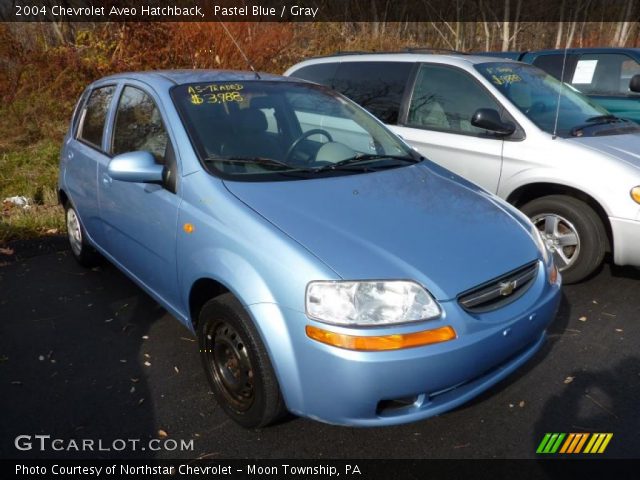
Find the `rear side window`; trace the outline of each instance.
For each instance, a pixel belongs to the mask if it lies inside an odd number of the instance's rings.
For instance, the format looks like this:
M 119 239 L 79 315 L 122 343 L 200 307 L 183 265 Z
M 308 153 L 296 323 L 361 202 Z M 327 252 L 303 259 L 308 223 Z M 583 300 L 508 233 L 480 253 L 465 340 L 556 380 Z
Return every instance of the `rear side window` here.
M 78 138 L 95 147 L 101 150 L 107 112 L 115 91 L 115 86 L 108 86 L 95 89 L 91 93 L 84 109 L 78 133 Z
M 164 164 L 168 141 L 167 132 L 163 124 L 160 112 L 152 98 L 145 92 L 135 87 L 125 86 L 117 107 L 113 139 L 112 154 L 117 155 L 123 153 L 135 151 L 150 151 L 156 159 L 157 163 Z
M 573 77 L 577 62 L 578 56 L 574 54 L 566 54 L 566 62 L 564 59 L 564 54 L 551 54 L 549 55 L 542 55 L 534 59 L 532 63 L 535 66 L 543 70 L 557 79 L 561 80 L 563 64 L 565 61 L 564 74 L 564 81 L 570 80 Z
M 362 106 L 385 123 L 390 124 L 397 124 L 401 102 L 408 79 L 414 64 L 410 62 L 346 62 L 339 65 L 332 87 Z
M 79 123 L 82 116 L 83 108 L 85 102 L 89 94 L 89 90 L 85 90 L 77 102 L 74 108 L 72 116 L 71 125 L 71 129 L 72 135 L 76 134 Z
M 338 63 L 321 63 L 303 67 L 291 74 L 292 77 L 310 81 L 328 86 L 332 86 L 333 81 L 337 68 Z
M 580 57 L 574 74 L 571 80 L 572 85 L 584 93 L 588 94 L 617 95 L 627 95 L 632 93 L 629 89 L 629 82 L 634 75 L 640 73 L 640 65 L 632 58 L 623 54 L 585 54 Z

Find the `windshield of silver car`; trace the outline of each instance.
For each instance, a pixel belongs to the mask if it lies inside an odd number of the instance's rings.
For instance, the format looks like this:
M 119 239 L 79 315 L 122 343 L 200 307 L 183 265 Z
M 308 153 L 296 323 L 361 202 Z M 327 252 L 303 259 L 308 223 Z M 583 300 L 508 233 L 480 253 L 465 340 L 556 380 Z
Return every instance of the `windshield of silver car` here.
M 616 117 L 602 107 L 593 102 L 570 85 L 564 84 L 542 70 L 530 65 L 516 63 L 490 62 L 475 65 L 476 70 L 488 80 L 537 126 L 545 132 L 565 137 L 573 137 L 622 134 L 638 131 L 638 126 L 633 122 Z

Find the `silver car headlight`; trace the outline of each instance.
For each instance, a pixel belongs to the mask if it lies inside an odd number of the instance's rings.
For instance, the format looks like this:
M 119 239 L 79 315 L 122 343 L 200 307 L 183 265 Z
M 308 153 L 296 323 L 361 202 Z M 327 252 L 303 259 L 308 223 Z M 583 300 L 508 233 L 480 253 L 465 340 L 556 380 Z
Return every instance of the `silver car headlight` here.
M 441 310 L 435 299 L 421 286 L 411 281 L 391 280 L 393 281 L 313 281 L 308 284 L 306 294 L 306 313 L 310 318 L 325 323 L 348 326 L 380 326 L 413 322 L 438 318 L 441 314 Z
M 545 241 L 544 241 L 540 232 L 535 225 L 532 225 L 531 230 L 532 236 L 543 258 L 545 265 L 549 263 L 549 254 L 550 252 L 547 246 Z

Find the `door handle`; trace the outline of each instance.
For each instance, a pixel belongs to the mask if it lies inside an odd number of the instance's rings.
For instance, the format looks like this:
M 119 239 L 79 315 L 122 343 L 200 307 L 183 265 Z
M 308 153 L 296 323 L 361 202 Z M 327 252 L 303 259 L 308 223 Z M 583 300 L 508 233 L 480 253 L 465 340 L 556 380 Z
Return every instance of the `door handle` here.
M 103 173 L 102 177 L 102 181 L 105 186 L 110 186 L 112 182 L 112 178 L 106 173 Z
M 70 161 L 74 156 L 74 155 L 73 151 L 68 151 L 68 152 L 67 156 Z

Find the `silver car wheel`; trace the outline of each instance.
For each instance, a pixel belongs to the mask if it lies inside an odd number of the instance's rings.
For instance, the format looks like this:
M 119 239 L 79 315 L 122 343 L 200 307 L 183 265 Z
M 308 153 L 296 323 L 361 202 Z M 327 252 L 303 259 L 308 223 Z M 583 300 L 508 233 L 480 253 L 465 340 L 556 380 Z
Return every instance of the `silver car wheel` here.
M 542 237 L 548 248 L 554 254 L 554 259 L 559 270 L 562 271 L 570 267 L 577 261 L 580 251 L 580 238 L 574 225 L 565 218 L 559 215 L 550 213 L 542 213 L 532 217 L 531 220 L 540 232 Z
M 82 252 L 82 247 L 83 243 L 81 227 L 76 212 L 72 207 L 67 210 L 66 220 L 69 243 L 73 252 L 76 256 L 80 256 Z

